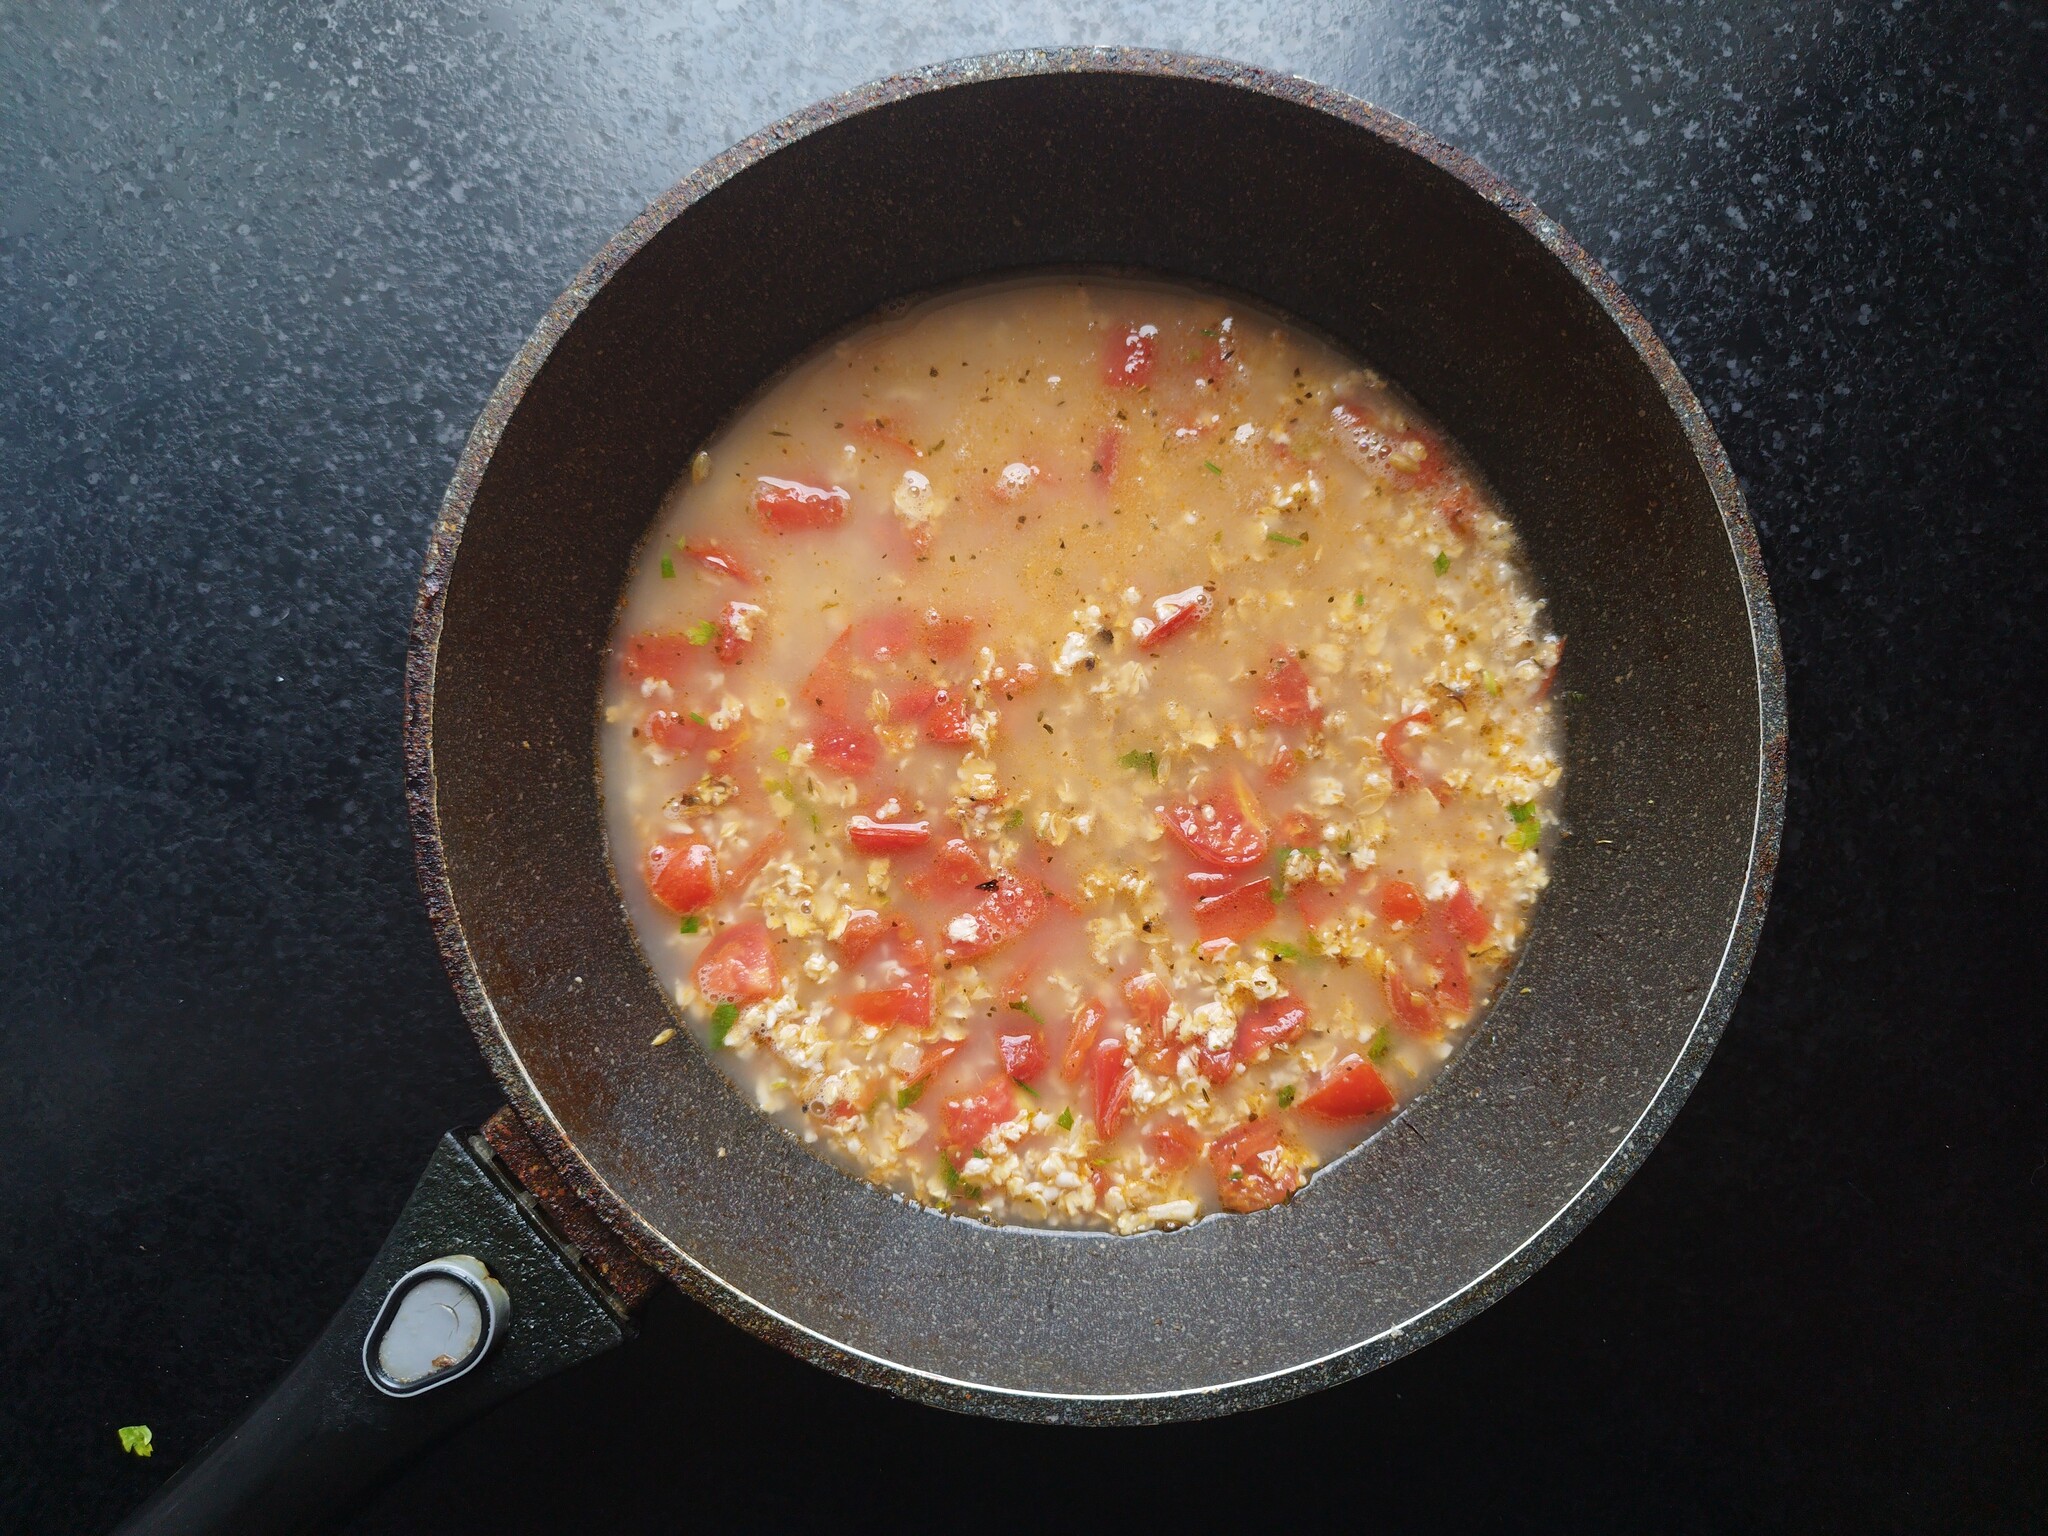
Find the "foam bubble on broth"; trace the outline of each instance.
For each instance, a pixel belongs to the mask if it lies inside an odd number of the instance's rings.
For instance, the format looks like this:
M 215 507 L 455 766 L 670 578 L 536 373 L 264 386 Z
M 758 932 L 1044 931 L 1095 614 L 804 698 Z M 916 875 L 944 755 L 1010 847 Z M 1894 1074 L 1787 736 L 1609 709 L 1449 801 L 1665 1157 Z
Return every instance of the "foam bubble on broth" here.
M 1245 303 L 1160 285 L 1050 278 L 962 291 L 868 324 L 798 364 L 707 445 L 667 498 L 627 587 L 612 644 L 599 744 L 609 845 L 641 947 L 689 1033 L 765 1112 L 846 1169 L 921 1203 L 989 1220 L 1134 1232 L 1282 1201 L 1428 1086 L 1503 983 L 1542 888 L 1561 771 L 1549 689 L 1560 651 L 1492 495 L 1444 434 L 1367 367 Z

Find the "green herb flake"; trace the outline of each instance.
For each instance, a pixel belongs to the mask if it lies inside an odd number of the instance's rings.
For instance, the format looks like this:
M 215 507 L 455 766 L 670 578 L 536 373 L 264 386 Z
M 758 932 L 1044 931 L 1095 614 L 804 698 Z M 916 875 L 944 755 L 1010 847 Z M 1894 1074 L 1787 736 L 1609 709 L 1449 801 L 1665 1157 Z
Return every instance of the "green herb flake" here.
M 950 1158 L 942 1154 L 941 1159 L 943 1177 L 948 1188 L 957 1191 L 960 1186 L 960 1176 L 957 1169 Z
M 688 712 L 688 717 L 692 722 L 708 728 L 709 724 L 708 719 L 699 711 L 692 710 Z
M 723 1047 L 730 1032 L 737 1022 L 739 1014 L 738 1006 L 730 1001 L 716 1004 L 712 1014 L 710 1034 L 714 1047 Z
M 1071 1107 L 1066 1107 L 1056 1119 L 1056 1124 L 1063 1130 L 1072 1130 L 1074 1123 L 1074 1116 Z
M 942 437 L 941 439 L 935 441 L 925 450 L 928 455 L 935 455 L 943 449 L 945 441 Z
M 1440 551 L 1434 556 L 1433 567 L 1436 575 L 1440 577 L 1446 574 L 1450 567 L 1450 557 L 1446 552 Z
M 786 764 L 790 762 L 792 754 L 788 747 L 782 746 L 774 749 L 771 755 L 777 760 Z
M 1383 1027 L 1376 1032 L 1367 1045 L 1367 1056 L 1373 1063 L 1384 1059 L 1390 1048 L 1391 1042 L 1387 1029 Z
M 1040 1099 L 1040 1094 L 1034 1089 L 1020 1079 L 1013 1078 L 1012 1081 L 1015 1087 L 1034 1100 Z
M 1535 848 L 1540 844 L 1542 832 L 1541 822 L 1532 803 L 1522 802 L 1509 805 L 1508 810 L 1514 825 L 1506 840 L 1507 846 L 1517 851 L 1527 851 Z
M 1204 461 L 1204 467 L 1210 472 L 1220 476 L 1223 472 L 1220 467 L 1211 461 Z
M 1282 962 L 1298 962 L 1302 957 L 1302 949 L 1290 943 L 1276 942 L 1267 946 L 1270 960 Z
M 1027 1015 L 1041 1026 L 1045 1027 L 1045 1021 L 1025 998 L 1009 1002 L 1008 1007 L 1012 1011 L 1016 1011 Z
M 1009 813 L 1002 824 L 1005 831 L 1016 831 L 1024 825 L 1025 815 L 1021 808 L 1016 808 Z
M 707 620 L 689 625 L 684 632 L 690 643 L 697 646 L 710 645 L 717 637 L 718 629 L 714 622 Z
M 674 563 L 671 557 L 665 556 L 660 560 L 660 574 L 665 579 L 673 579 L 675 575 Z
M 921 1080 L 898 1091 L 896 1098 L 897 1107 L 901 1110 L 906 1110 L 913 1106 L 923 1094 L 927 1085 L 927 1080 Z
M 1294 547 L 1299 547 L 1305 542 L 1302 538 L 1275 531 L 1269 531 L 1266 535 L 1267 541 Z
M 1215 328 L 1209 327 L 1202 327 L 1200 333 L 1206 337 L 1215 338 L 1218 336 L 1218 332 Z
M 1353 605 L 1355 609 L 1364 609 L 1366 605 L 1366 598 L 1364 593 L 1360 592 L 1353 595 Z
M 681 918 L 679 926 L 679 932 L 684 935 L 693 935 L 701 931 L 702 925 L 700 918 L 695 915 L 688 915 Z
M 122 1451 L 143 1458 L 150 1458 L 153 1454 L 153 1437 L 151 1428 L 147 1425 L 130 1425 L 117 1428 L 117 1435 Z
M 980 1200 L 982 1193 L 982 1189 L 980 1185 L 971 1184 L 963 1187 L 962 1194 L 970 1200 Z
M 1132 750 L 1122 755 L 1118 760 L 1120 766 L 1128 769 L 1146 772 L 1156 782 L 1160 776 L 1160 764 L 1157 752 Z
M 1483 671 L 1483 682 L 1487 692 L 1492 696 L 1499 698 L 1502 694 L 1502 688 L 1498 678 L 1490 671 Z
M 1277 1094 L 1277 1101 L 1280 1108 L 1285 1109 L 1291 1106 L 1296 1096 L 1296 1089 L 1293 1084 L 1281 1086 Z

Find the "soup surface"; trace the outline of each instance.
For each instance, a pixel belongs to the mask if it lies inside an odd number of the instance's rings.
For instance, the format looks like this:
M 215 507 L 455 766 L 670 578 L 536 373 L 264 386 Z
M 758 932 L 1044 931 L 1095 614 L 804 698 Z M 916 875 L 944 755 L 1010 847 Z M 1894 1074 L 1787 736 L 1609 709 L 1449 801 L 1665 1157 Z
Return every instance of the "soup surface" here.
M 625 593 L 607 677 L 600 750 L 611 852 L 645 954 L 679 1010 L 654 1049 L 693 1033 L 757 1105 L 854 1172 L 922 1203 L 989 1220 L 1136 1231 L 1280 1203 L 1429 1084 L 1507 973 L 1539 890 L 1561 768 L 1547 693 L 1560 651 L 1492 498 L 1445 438 L 1373 372 L 1272 316 L 1192 290 L 1065 278 L 976 288 L 878 319 L 798 365 L 701 451 L 667 501 Z

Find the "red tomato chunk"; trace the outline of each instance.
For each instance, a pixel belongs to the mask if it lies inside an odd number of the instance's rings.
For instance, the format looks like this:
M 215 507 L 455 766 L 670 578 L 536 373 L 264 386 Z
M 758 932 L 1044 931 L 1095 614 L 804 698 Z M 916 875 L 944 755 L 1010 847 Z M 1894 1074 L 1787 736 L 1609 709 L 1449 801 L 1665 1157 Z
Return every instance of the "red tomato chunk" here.
M 846 518 L 850 502 L 850 494 L 839 486 L 820 487 L 792 480 L 763 476 L 757 479 L 754 501 L 756 511 L 769 526 L 779 531 L 808 531 L 835 527 Z
M 710 845 L 700 842 L 679 844 L 655 843 L 646 854 L 646 871 L 650 892 L 656 901 L 674 913 L 685 915 L 701 912 L 716 895 L 717 882 L 714 852 Z
M 1097 1042 L 1092 1051 L 1089 1066 L 1093 1098 L 1094 1118 L 1098 1133 L 1105 1140 L 1113 1139 L 1121 1129 L 1135 1078 L 1123 1040 L 1111 1038 Z
M 1228 1211 L 1245 1212 L 1260 1210 L 1287 1200 L 1304 1182 L 1299 1163 L 1287 1155 L 1278 1126 L 1271 1119 L 1248 1122 L 1218 1136 L 1210 1145 L 1207 1154 L 1218 1188 L 1219 1201 Z
M 975 1149 L 997 1128 L 1015 1117 L 1015 1089 L 1009 1078 L 999 1075 L 988 1080 L 972 1093 L 945 1103 L 940 1107 L 944 1144 L 950 1149 L 962 1152 Z
M 1279 659 L 1271 665 L 1261 679 L 1252 713 L 1261 721 L 1280 726 L 1296 725 L 1320 716 L 1312 686 L 1305 669 L 1297 659 L 1290 656 Z
M 922 847 L 929 842 L 931 835 L 929 820 L 882 822 L 861 814 L 848 819 L 847 830 L 849 843 L 858 851 L 884 854 Z
M 714 937 L 697 960 L 692 977 L 699 992 L 713 1002 L 752 1003 L 780 993 L 782 980 L 766 924 L 757 920 L 729 927 Z
M 1248 793 L 1239 782 L 1224 793 L 1197 800 L 1167 804 L 1162 813 L 1167 830 L 1198 860 L 1213 866 L 1231 869 L 1257 863 L 1266 857 L 1270 846 L 1268 836 L 1257 818 Z
M 1047 1054 L 1043 1036 L 1036 1030 L 1002 1032 L 998 1038 L 999 1051 L 1006 1073 L 1017 1082 L 1031 1084 L 1042 1074 L 1046 1066 Z
M 1336 1064 L 1318 1087 L 1301 1100 L 1299 1110 L 1304 1116 L 1330 1122 L 1342 1122 L 1385 1113 L 1394 1107 L 1395 1100 L 1384 1081 L 1368 1060 L 1356 1054 L 1349 1054 Z

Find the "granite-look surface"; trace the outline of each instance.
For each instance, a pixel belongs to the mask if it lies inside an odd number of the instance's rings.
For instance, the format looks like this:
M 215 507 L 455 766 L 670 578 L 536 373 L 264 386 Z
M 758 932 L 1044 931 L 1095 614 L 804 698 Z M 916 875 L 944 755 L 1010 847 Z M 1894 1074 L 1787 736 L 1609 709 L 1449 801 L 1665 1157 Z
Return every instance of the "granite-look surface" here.
M 745 132 L 829 92 L 918 62 L 1028 43 L 1122 42 L 1233 56 L 1350 89 L 1440 134 L 1518 184 L 1605 263 L 1658 327 L 1710 409 L 1752 498 L 1783 622 L 1794 728 L 1791 822 L 1771 918 L 1745 999 L 1700 1089 L 1646 1167 L 1565 1254 L 1475 1323 L 1373 1377 L 1249 1420 L 1089 1436 L 941 1417 L 804 1368 L 668 1295 L 641 1345 L 497 1412 L 383 1495 L 360 1532 L 720 1528 L 990 1523 L 1035 1466 L 1069 1466 L 1086 1489 L 1137 1472 L 1159 1523 L 1211 1513 L 1226 1488 L 1271 1520 L 1465 1529 L 2037 1528 L 2048 1516 L 2042 1308 L 2046 1048 L 2022 1019 L 2034 970 L 2044 492 L 2048 494 L 2048 22 L 2038 6 L 1344 5 L 448 5 L 378 1 L 318 8 L 42 5 L 0 7 L 0 1127 L 0 1529 L 101 1530 L 235 1414 L 312 1336 L 378 1244 L 439 1133 L 496 1102 L 433 955 L 413 884 L 397 759 L 400 667 L 424 532 L 474 412 L 541 310 L 606 235 L 684 171 Z M 113 1426 L 150 1422 L 155 1459 L 123 1457 Z M 844 1454 L 872 1454 L 879 1476 L 829 1473 Z M 797 1474 L 774 1448 L 813 1448 Z

